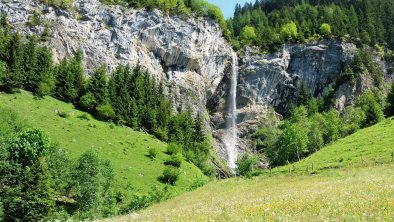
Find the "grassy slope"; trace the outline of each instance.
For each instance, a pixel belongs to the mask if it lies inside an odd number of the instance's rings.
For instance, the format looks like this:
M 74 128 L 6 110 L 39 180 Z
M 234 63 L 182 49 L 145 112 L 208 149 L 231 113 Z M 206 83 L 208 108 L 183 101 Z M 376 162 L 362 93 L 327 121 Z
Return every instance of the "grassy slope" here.
M 27 121 L 29 125 L 42 129 L 48 133 L 52 142 L 56 143 L 70 152 L 75 159 L 87 150 L 94 150 L 98 152 L 101 158 L 111 160 L 115 170 L 117 181 L 117 186 L 123 190 L 127 196 L 126 197 L 134 193 L 145 193 L 154 185 L 163 186 L 156 178 L 161 175 L 164 168 L 163 162 L 168 157 L 164 152 L 166 149 L 166 144 L 147 134 L 134 131 L 129 128 L 116 126 L 112 124 L 98 121 L 93 119 L 89 120 L 83 120 L 77 117 L 84 113 L 77 110 L 70 104 L 64 103 L 49 97 L 42 99 L 34 99 L 30 93 L 26 92 L 14 95 L 0 94 L 0 106 L 10 108 L 14 110 Z M 205 178 L 199 170 L 193 165 L 183 161 L 181 168 L 182 173 L 176 187 L 174 187 L 174 192 L 181 192 L 186 191 L 196 178 Z M 146 155 L 149 148 L 156 148 L 161 151 L 156 159 L 152 161 Z M 69 118 L 61 118 L 55 113 L 55 109 L 70 114 Z
M 239 178 L 222 181 L 213 182 L 204 187 L 192 192 L 184 194 L 173 199 L 153 206 L 137 214 L 111 219 L 110 221 L 247 221 L 394 221 L 394 166 L 391 153 L 394 148 L 394 119 L 390 119 L 372 127 L 360 131 L 353 135 L 336 142 L 298 163 L 294 164 L 297 174 L 286 174 L 289 166 L 273 169 L 274 176 L 265 175 L 249 180 L 239 179 Z M 306 167 L 311 165 L 313 162 L 318 171 L 311 175 L 306 173 Z

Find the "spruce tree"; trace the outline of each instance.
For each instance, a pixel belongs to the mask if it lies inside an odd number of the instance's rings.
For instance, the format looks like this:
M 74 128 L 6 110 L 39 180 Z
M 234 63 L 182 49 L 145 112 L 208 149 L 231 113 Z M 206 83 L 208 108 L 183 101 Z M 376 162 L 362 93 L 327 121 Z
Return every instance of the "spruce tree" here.
M 90 78 L 88 84 L 86 91 L 92 93 L 92 94 L 96 100 L 98 106 L 99 105 L 105 105 L 108 101 L 108 91 L 106 75 L 106 71 L 104 66 L 102 66 L 96 70 Z
M 9 71 L 6 76 L 4 80 L 4 84 L 6 91 L 11 92 L 15 89 L 19 89 L 22 85 L 23 79 L 23 44 L 20 36 L 18 33 L 14 33 L 11 38 L 9 45 L 10 47 L 8 56 L 6 62 L 8 63 Z
M 193 139 L 195 143 L 203 143 L 201 142 L 205 141 L 206 137 L 204 130 L 203 121 L 202 117 L 200 113 L 198 113 L 194 121 L 194 128 L 193 126 L 194 134 Z
M 393 116 L 394 114 L 394 81 L 391 86 L 391 89 L 387 97 L 387 101 L 386 114 L 388 116 Z
M 65 102 L 72 102 L 76 100 L 78 96 L 78 92 L 74 84 L 75 80 L 74 76 L 75 77 L 70 68 L 69 62 L 67 59 L 63 59 L 60 63 L 56 68 L 56 81 L 54 91 L 54 97 Z

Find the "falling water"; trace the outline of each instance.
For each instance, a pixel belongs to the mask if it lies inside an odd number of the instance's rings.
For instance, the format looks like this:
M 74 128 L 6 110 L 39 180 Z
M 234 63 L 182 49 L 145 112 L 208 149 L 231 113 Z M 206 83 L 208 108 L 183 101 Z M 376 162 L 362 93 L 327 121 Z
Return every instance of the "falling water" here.
M 236 149 L 237 141 L 237 132 L 236 119 L 237 115 L 236 100 L 237 89 L 238 67 L 238 59 L 237 54 L 233 51 L 232 60 L 233 58 L 232 65 L 232 73 L 230 89 L 229 102 L 227 113 L 226 135 L 225 136 L 224 143 L 226 147 L 228 155 L 228 164 L 230 168 L 234 170 L 236 168 L 237 152 L 237 147 Z

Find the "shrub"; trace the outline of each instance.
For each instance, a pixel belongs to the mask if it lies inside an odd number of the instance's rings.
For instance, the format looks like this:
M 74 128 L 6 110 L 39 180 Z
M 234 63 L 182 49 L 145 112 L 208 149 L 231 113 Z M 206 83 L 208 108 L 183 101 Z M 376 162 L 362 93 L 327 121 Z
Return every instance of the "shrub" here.
M 97 103 L 96 99 L 92 93 L 87 93 L 87 94 L 81 97 L 80 100 L 80 105 L 83 110 L 90 112 L 92 112 L 95 108 L 97 104 Z
M 148 151 L 148 155 L 147 156 L 152 159 L 155 159 L 157 156 L 159 152 L 156 148 L 150 148 Z
M 85 120 L 90 121 L 90 119 L 91 119 L 89 114 L 85 113 L 82 114 L 77 117 L 82 120 Z
M 320 27 L 320 34 L 325 37 L 329 37 L 331 34 L 331 26 L 329 24 L 325 23 L 323 23 Z
M 182 156 L 179 154 L 174 154 L 170 156 L 164 163 L 166 165 L 167 165 L 179 168 L 181 166 L 182 160 Z
M 58 111 L 57 115 L 58 113 L 58 117 L 59 116 L 63 118 L 68 118 L 69 116 L 69 114 L 65 112 L 61 111 Z
M 175 184 L 178 179 L 180 174 L 180 170 L 177 168 L 172 166 L 168 166 L 164 169 L 162 177 L 161 175 L 159 179 L 159 180 L 164 183 L 169 183 L 167 184 L 175 185 Z
M 246 154 L 237 160 L 237 164 L 236 173 L 237 175 L 242 176 L 249 178 L 253 176 L 257 176 L 259 174 L 258 167 L 258 160 L 257 156 L 253 156 L 248 154 Z
M 143 209 L 154 203 L 157 203 L 161 201 L 166 200 L 171 196 L 168 187 L 160 188 L 156 186 L 153 186 L 148 194 L 142 195 L 134 195 L 131 199 L 130 203 L 124 208 L 121 211 L 122 214 L 124 214 Z
M 96 108 L 97 116 L 98 118 L 104 120 L 112 120 L 116 118 L 116 115 L 114 110 L 110 104 L 106 104 L 104 105 L 99 106 Z M 122 125 L 121 123 L 120 125 Z
M 182 149 L 181 145 L 180 145 L 176 143 L 169 143 L 167 147 L 167 151 L 166 153 L 170 155 L 181 153 Z
M 285 24 L 281 27 L 281 31 L 280 33 L 282 38 L 286 40 L 288 40 L 295 39 L 297 36 L 298 35 L 297 28 L 296 24 L 292 21 L 289 23 Z
M 27 129 L 29 130 L 22 131 L 12 142 L 9 148 L 10 156 L 11 159 L 19 163 L 23 166 L 30 166 L 37 162 L 37 160 L 47 152 L 50 146 L 48 137 L 40 130 L 36 129 Z

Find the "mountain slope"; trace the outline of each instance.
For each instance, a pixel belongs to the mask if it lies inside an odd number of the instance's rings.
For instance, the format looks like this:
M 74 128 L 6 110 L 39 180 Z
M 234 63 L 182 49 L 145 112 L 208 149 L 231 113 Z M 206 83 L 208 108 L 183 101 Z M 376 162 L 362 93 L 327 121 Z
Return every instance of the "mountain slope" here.
M 162 174 L 164 167 L 163 161 L 169 156 L 165 154 L 167 144 L 163 143 L 152 136 L 141 132 L 134 131 L 127 127 L 122 127 L 109 123 L 98 121 L 90 117 L 90 120 L 86 120 L 82 116 L 90 115 L 77 110 L 70 104 L 65 103 L 49 97 L 42 99 L 35 99 L 31 93 L 23 91 L 19 94 L 12 95 L 0 93 L 0 107 L 4 107 L 9 108 L 15 111 L 26 120 L 29 125 L 42 129 L 48 134 L 52 142 L 69 151 L 70 155 L 76 158 L 86 151 L 91 150 L 97 151 L 101 158 L 111 160 L 116 174 L 117 188 L 125 194 L 125 200 L 128 201 L 130 196 L 134 194 L 141 194 L 150 190 L 152 186 L 165 186 L 156 179 Z M 198 168 L 188 162 L 183 162 L 181 166 L 181 175 L 179 180 L 176 185 L 172 190 L 176 193 L 187 191 L 196 178 L 205 179 L 205 177 Z M 146 156 L 150 148 L 155 148 L 160 151 L 154 161 Z M 64 112 L 70 116 L 66 118 L 60 117 L 56 112 Z
M 280 221 L 389 221 L 394 219 L 394 214 L 392 210 L 394 206 L 394 166 L 391 151 L 393 142 L 394 124 L 394 119 L 390 119 L 372 127 L 362 130 L 323 149 L 301 162 L 294 164 L 296 169 L 302 169 L 313 162 L 317 168 L 321 170 L 312 174 L 307 174 L 305 169 L 298 174 L 289 174 L 285 173 L 289 166 L 284 167 L 273 170 L 273 176 L 266 175 L 249 180 L 239 179 L 233 179 L 215 182 L 197 190 L 180 196 L 172 200 L 158 204 L 130 217 L 120 217 L 116 221 L 186 221 Z M 344 167 L 339 169 L 326 169 L 338 166 Z M 344 158 L 339 166 L 338 159 Z M 364 163 L 359 162 L 362 156 Z M 280 174 L 276 171 L 285 171 Z M 370 164 L 365 166 L 364 162 Z

